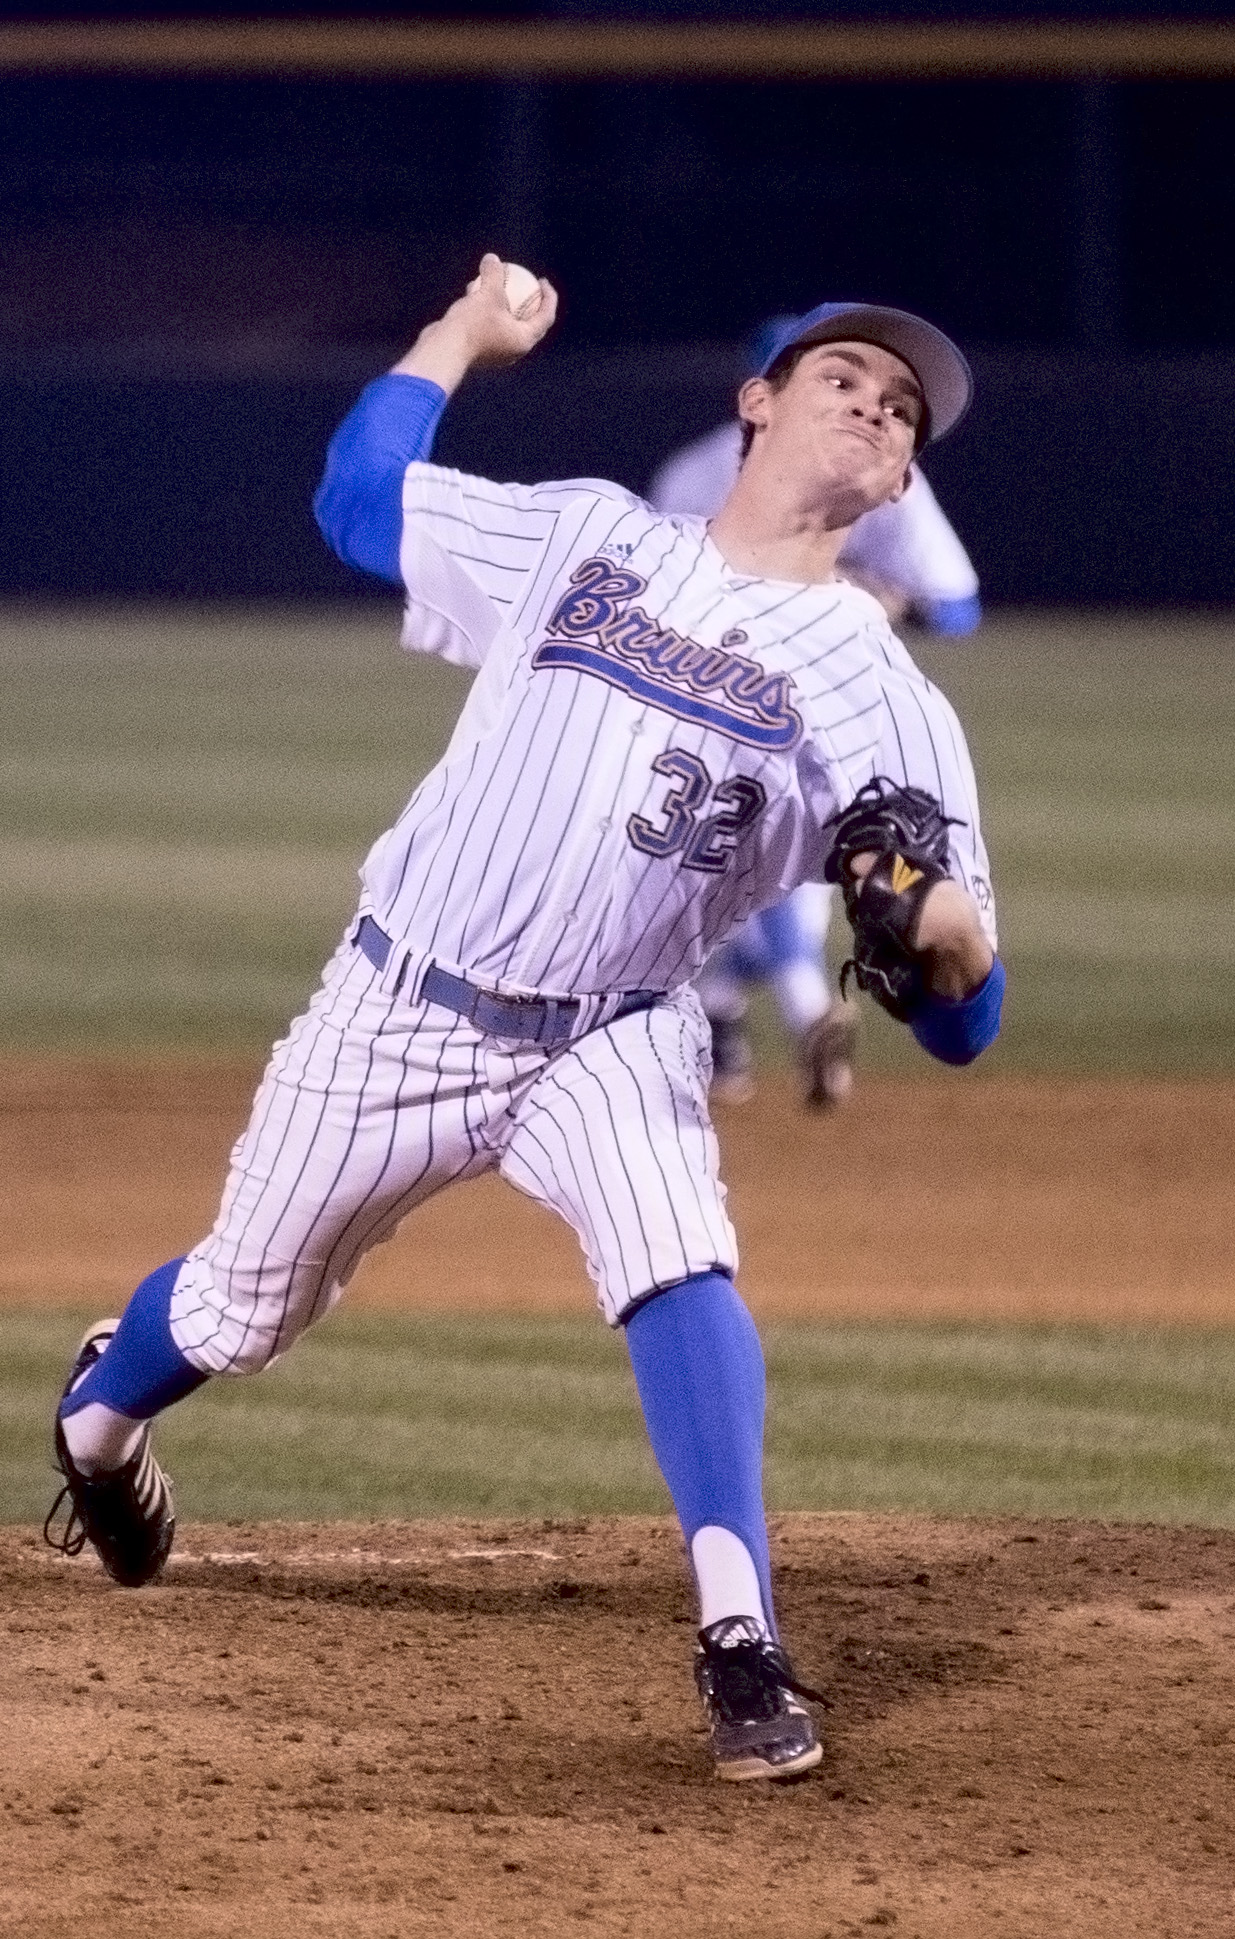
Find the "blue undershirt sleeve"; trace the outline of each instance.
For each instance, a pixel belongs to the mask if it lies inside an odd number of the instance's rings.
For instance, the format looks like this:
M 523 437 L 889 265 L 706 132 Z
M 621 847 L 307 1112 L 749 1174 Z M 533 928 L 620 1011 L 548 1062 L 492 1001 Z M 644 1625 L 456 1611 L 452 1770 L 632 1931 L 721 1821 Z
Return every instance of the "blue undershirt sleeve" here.
M 425 378 L 389 373 L 368 385 L 331 440 L 323 476 L 314 500 L 315 517 L 326 541 L 345 563 L 401 584 L 400 562 L 403 482 L 408 464 L 429 459 L 437 426 L 447 400 L 441 387 Z
M 921 617 L 928 630 L 946 636 L 959 637 L 974 632 L 981 621 L 982 613 L 980 598 L 977 594 L 958 598 L 925 600 L 921 606 Z
M 970 996 L 958 1002 L 930 995 L 910 1021 L 910 1027 L 917 1042 L 935 1058 L 948 1064 L 961 1065 L 970 1063 L 997 1038 L 1000 1029 L 1002 1005 L 1006 984 L 1006 971 L 997 957 L 988 977 Z

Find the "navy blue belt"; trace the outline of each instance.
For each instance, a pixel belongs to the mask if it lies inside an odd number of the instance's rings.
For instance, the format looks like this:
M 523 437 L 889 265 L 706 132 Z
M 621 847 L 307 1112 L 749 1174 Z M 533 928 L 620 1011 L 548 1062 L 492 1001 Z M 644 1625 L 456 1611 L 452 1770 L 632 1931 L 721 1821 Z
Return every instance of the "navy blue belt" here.
M 431 964 L 421 980 L 419 995 L 423 999 L 455 1012 L 487 1034 L 547 1046 L 566 1042 L 573 1036 L 583 1005 L 578 999 L 517 998 L 498 995 Z M 379 972 L 385 968 L 393 943 L 371 916 L 363 916 L 354 942 Z M 636 990 L 605 1001 L 596 1020 L 599 1025 L 655 1005 L 662 992 Z

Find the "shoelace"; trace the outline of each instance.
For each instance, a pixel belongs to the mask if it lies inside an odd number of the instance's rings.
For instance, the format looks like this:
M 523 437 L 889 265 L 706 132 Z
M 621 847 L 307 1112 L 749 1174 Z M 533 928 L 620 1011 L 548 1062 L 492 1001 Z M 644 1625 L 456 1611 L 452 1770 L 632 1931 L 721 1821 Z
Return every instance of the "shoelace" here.
M 43 1525 L 43 1540 L 54 1551 L 71 1558 L 81 1554 L 87 1540 L 86 1524 L 78 1505 L 71 1479 L 66 1476 L 63 1486 L 53 1502 Z M 112 1335 L 105 1335 L 102 1346 L 95 1338 L 80 1352 L 65 1390 L 66 1395 L 73 1392 L 101 1357 Z M 67 1496 L 73 1503 L 61 1538 L 53 1534 L 52 1525 Z M 56 1465 L 61 1473 L 66 1473 L 58 1457 Z
M 81 1554 L 88 1539 L 86 1520 L 76 1490 L 88 1491 L 92 1485 L 90 1478 L 74 1474 L 70 1477 L 61 1465 L 60 1471 L 65 1477 L 63 1486 L 52 1504 L 43 1526 L 43 1538 L 47 1545 L 56 1552 L 71 1558 Z M 72 1504 L 62 1535 L 57 1535 L 53 1529 L 53 1524 L 67 1497 Z M 121 1468 L 116 1475 L 109 1474 L 105 1479 L 110 1482 L 125 1474 L 126 1470 Z
M 780 1693 L 786 1690 L 829 1709 L 832 1702 L 825 1694 L 797 1677 L 784 1650 L 765 1639 L 755 1640 L 748 1635 L 736 1642 L 728 1643 L 713 1637 L 706 1647 L 706 1658 L 715 1698 L 724 1711 L 733 1703 L 755 1698 L 763 1715 L 769 1717 L 776 1713 Z
M 55 1499 L 43 1525 L 43 1537 L 46 1544 L 56 1552 L 71 1558 L 81 1554 L 87 1539 L 86 1524 L 73 1495 L 71 1484 L 67 1480 Z M 62 1535 L 57 1536 L 52 1526 L 67 1496 L 72 1504 Z

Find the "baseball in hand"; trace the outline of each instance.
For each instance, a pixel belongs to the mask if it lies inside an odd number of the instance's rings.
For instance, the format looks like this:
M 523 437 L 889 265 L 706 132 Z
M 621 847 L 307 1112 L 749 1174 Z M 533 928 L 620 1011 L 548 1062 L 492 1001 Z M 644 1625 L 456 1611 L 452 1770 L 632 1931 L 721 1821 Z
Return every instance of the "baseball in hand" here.
M 516 263 L 504 263 L 505 293 L 508 307 L 517 316 L 523 317 L 530 316 L 539 304 L 541 296 L 539 279 L 526 268 Z
M 524 319 L 533 314 L 541 298 L 539 279 L 528 269 L 516 263 L 503 263 L 506 304 L 513 314 Z M 478 277 L 469 286 L 469 291 L 477 286 Z

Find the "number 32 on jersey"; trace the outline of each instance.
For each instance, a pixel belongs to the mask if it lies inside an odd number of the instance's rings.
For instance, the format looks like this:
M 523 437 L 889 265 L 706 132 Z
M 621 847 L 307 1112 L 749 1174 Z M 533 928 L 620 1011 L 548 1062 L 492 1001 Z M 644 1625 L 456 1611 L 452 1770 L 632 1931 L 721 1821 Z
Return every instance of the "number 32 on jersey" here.
M 661 826 L 645 815 L 632 814 L 627 821 L 628 838 L 639 851 L 661 859 L 681 852 L 681 867 L 718 875 L 728 868 L 741 838 L 766 806 L 766 789 L 751 777 L 739 776 L 715 785 L 705 765 L 697 756 L 678 749 L 668 749 L 651 762 L 653 771 L 675 782 L 660 805 Z M 701 818 L 703 809 L 710 804 L 716 810 Z

